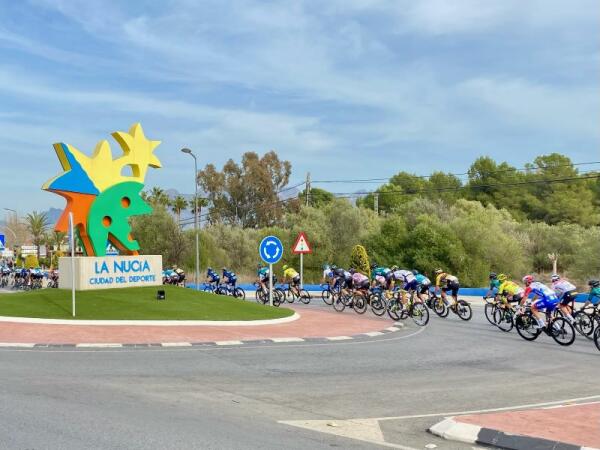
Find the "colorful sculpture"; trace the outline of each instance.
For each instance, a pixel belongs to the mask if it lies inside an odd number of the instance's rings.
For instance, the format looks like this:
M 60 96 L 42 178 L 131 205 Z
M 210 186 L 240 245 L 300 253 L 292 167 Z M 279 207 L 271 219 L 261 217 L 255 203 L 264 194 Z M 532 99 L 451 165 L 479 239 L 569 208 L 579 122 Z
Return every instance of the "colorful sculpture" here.
M 152 153 L 161 141 L 152 141 L 147 139 L 140 124 L 136 122 L 128 132 L 116 132 L 111 134 L 119 144 L 124 154 L 114 160 L 108 141 L 103 140 L 98 143 L 91 158 L 70 145 L 61 142 L 53 145 L 61 163 L 64 173 L 50 180 L 43 186 L 44 190 L 54 192 L 66 198 L 67 205 L 55 227 L 56 231 L 68 232 L 68 220 L 69 212 L 73 212 L 73 225 L 86 255 L 91 256 L 105 256 L 108 241 L 122 254 L 137 255 L 140 247 L 137 241 L 133 238 L 128 220 L 132 216 L 147 214 L 153 210 L 140 195 L 148 167 L 161 168 L 160 160 Z

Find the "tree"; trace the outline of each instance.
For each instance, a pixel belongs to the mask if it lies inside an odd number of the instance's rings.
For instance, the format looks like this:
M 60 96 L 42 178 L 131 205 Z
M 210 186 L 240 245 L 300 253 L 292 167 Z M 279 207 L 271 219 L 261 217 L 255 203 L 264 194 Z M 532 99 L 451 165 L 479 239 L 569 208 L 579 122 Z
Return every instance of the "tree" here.
M 45 234 L 47 229 L 49 225 L 49 221 L 46 212 L 40 212 L 34 211 L 26 215 L 26 222 L 28 230 L 32 237 L 33 244 L 37 246 L 37 257 L 39 260 L 40 254 L 40 245 L 44 244 L 45 238 Z
M 159 206 L 167 206 L 169 203 L 169 197 L 162 188 L 156 186 L 151 189 L 149 193 L 145 194 L 146 195 L 142 197 L 146 200 L 154 207 Z
M 223 167 L 222 171 L 218 171 L 211 163 L 198 173 L 198 183 L 206 193 L 211 207 L 210 223 L 220 222 L 231 224 L 239 223 L 244 227 L 270 226 L 279 222 L 284 210 L 282 203 L 278 196 L 278 192 L 288 183 L 291 172 L 291 165 L 289 161 L 281 161 L 274 151 L 270 151 L 261 158 L 255 152 L 247 152 L 242 157 L 241 165 L 236 164 L 232 159 L 228 160 Z
M 183 196 L 179 195 L 173 199 L 170 203 L 171 209 L 176 215 L 177 219 L 177 223 L 180 223 L 181 217 L 181 212 L 187 208 L 188 206 L 188 202 Z
M 355 245 L 352 250 L 350 261 L 350 265 L 357 271 L 369 277 L 371 274 L 369 258 L 366 249 L 361 245 Z
M 318 208 L 325 206 L 331 203 L 336 197 L 330 192 L 323 189 L 317 188 L 311 188 L 309 195 L 309 206 L 312 206 Z M 298 198 L 301 204 L 305 204 L 306 200 L 306 190 L 304 190 L 298 194 Z

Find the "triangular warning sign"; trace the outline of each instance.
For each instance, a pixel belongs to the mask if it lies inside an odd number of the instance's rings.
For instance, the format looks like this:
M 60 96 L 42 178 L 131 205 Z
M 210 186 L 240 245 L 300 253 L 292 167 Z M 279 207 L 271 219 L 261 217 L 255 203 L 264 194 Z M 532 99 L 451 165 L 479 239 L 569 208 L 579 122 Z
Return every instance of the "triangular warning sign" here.
M 306 236 L 302 231 L 298 236 L 294 245 L 291 251 L 295 254 L 307 254 L 312 253 L 312 250 L 309 243 L 308 242 Z

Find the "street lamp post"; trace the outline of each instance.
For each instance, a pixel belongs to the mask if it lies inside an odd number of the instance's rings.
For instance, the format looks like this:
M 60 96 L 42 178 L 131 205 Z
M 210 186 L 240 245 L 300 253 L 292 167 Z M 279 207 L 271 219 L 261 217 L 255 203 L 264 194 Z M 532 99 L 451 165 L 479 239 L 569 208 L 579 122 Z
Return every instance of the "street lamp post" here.
M 197 165 L 197 159 L 193 152 L 188 148 L 182 148 L 181 151 L 192 156 L 194 160 L 194 183 L 195 187 L 194 208 L 194 219 L 195 241 L 195 251 L 196 255 L 195 268 L 195 280 L 196 288 L 199 292 L 200 288 L 200 277 L 199 266 L 200 262 L 199 235 L 198 204 L 198 189 L 197 176 L 198 172 Z

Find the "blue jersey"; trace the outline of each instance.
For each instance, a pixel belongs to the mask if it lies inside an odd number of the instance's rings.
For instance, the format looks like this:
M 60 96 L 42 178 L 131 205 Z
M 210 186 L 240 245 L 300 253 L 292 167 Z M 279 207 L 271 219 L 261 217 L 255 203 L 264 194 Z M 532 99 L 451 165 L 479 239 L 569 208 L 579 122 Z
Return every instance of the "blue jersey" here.
M 258 275 L 263 278 L 269 275 L 269 268 L 267 267 L 261 267 L 257 272 Z
M 211 282 L 219 282 L 220 280 L 220 278 L 218 274 L 214 272 L 208 272 L 207 275 Z
M 416 274 L 415 277 L 417 281 L 418 284 L 423 285 L 430 285 L 431 283 L 431 282 L 427 277 L 422 274 Z

